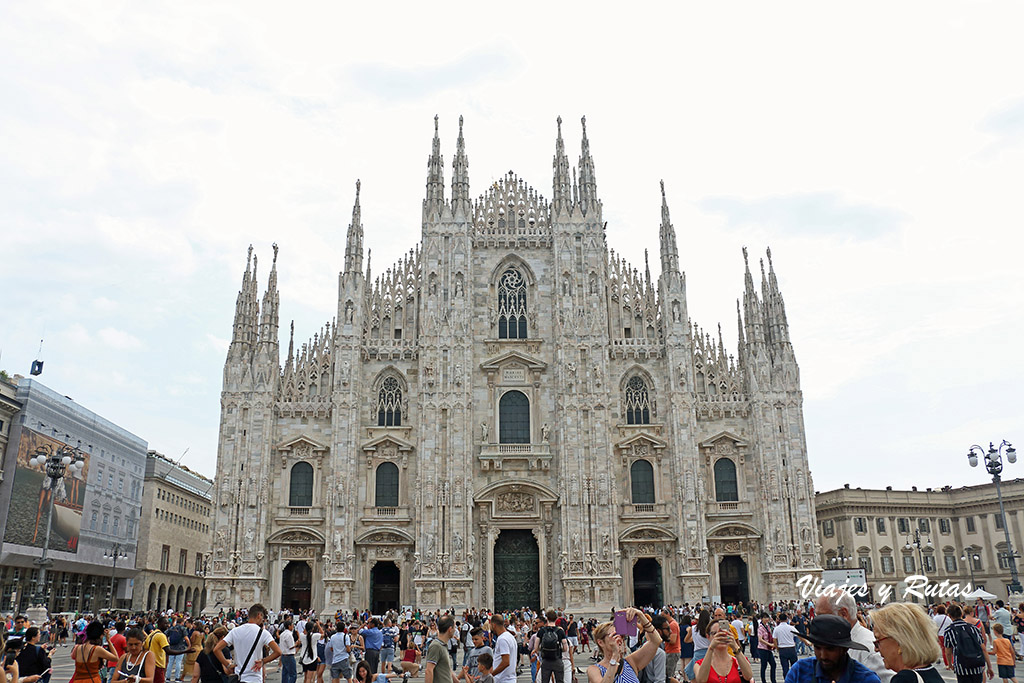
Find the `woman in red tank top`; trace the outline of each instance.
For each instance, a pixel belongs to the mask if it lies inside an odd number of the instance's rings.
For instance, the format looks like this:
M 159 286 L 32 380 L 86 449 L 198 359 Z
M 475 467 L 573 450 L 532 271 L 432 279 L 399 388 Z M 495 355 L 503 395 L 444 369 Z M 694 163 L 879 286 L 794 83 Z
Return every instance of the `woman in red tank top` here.
M 696 683 L 740 683 L 752 681 L 753 677 L 752 668 L 732 634 L 727 621 L 719 620 L 711 624 L 708 629 L 710 644 L 705 657 L 694 664 L 696 675 Z M 737 656 L 729 655 L 730 648 Z

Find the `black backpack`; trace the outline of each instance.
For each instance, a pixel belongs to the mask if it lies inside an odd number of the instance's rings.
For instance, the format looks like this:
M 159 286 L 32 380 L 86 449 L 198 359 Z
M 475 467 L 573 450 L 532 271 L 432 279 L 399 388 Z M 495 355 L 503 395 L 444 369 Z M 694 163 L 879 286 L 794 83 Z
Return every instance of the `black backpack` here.
M 544 627 L 540 640 L 540 650 L 542 658 L 550 660 L 555 659 L 560 659 L 562 654 L 561 641 L 557 629 L 552 627 Z
M 962 621 L 950 624 L 948 631 L 953 631 L 955 661 L 958 667 L 972 669 L 982 667 L 985 661 L 981 636 L 977 627 Z

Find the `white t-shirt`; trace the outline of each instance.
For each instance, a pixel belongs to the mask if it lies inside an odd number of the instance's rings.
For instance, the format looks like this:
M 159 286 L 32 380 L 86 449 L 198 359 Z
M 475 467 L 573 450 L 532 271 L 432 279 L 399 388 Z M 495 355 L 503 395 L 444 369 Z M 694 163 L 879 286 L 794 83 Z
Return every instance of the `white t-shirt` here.
M 947 614 L 937 614 L 932 618 L 937 627 L 939 636 L 944 636 L 952 621 Z
M 263 648 L 274 640 L 269 632 L 254 624 L 249 623 L 233 629 L 224 637 L 224 641 L 233 648 L 233 660 L 235 664 L 235 673 L 243 683 L 263 683 L 262 673 L 254 670 L 255 662 L 263 658 Z M 244 672 L 240 670 L 256 638 L 260 638 Z
M 281 628 L 282 629 L 279 635 L 279 644 L 283 655 L 294 655 L 295 651 L 295 640 L 293 631 Z
M 518 654 L 517 644 L 515 638 L 511 632 L 506 630 L 497 638 L 494 649 L 494 666 L 497 667 L 501 663 L 503 655 L 509 655 L 509 666 L 494 676 L 494 683 L 516 683 L 516 669 Z
M 795 636 L 796 630 L 792 625 L 787 622 L 782 622 L 776 626 L 773 632 L 773 637 L 777 642 L 779 648 L 795 647 Z
M 745 633 L 744 625 L 742 619 L 738 618 L 732 621 L 732 625 L 736 632 L 742 639 L 742 635 Z

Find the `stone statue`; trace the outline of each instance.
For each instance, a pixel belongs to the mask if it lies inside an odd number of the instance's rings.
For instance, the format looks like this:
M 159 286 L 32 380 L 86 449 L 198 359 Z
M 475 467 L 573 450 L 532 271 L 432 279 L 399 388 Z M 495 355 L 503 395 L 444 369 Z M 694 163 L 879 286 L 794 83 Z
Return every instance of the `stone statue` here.
M 485 444 L 488 443 L 489 431 L 488 423 L 484 420 L 481 424 L 481 442 Z
M 578 558 L 582 555 L 581 547 L 581 538 L 579 532 L 574 532 L 572 536 L 572 547 L 574 556 Z
M 547 423 L 543 423 L 541 427 L 541 437 L 542 443 L 549 443 L 549 434 L 550 430 Z
M 345 307 L 345 322 L 351 324 L 353 321 L 353 314 L 354 308 L 352 302 L 348 300 Z

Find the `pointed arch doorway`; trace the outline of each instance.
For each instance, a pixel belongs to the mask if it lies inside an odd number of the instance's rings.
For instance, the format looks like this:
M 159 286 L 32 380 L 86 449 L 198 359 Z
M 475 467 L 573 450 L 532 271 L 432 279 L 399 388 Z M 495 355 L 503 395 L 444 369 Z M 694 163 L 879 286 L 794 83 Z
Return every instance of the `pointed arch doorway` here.
M 282 593 L 282 607 L 297 612 L 304 611 L 310 609 L 312 586 L 312 571 L 309 564 L 304 561 L 290 561 L 283 570 Z

